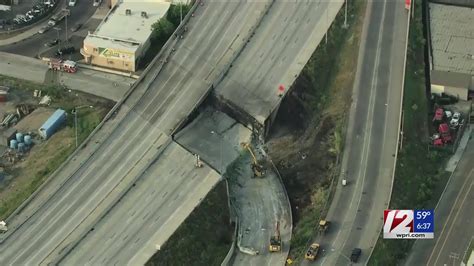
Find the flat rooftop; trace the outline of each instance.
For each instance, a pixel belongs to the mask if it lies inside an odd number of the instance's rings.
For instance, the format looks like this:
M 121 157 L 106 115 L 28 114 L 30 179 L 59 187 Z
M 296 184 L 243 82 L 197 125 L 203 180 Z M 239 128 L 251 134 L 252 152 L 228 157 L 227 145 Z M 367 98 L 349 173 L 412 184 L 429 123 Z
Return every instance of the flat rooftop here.
M 170 2 L 164 2 L 157 0 L 126 0 L 115 5 L 94 32 L 88 36 L 86 42 L 90 44 L 94 44 L 99 47 L 118 48 L 116 49 L 124 48 L 131 49 L 147 41 L 151 34 L 151 26 L 166 14 L 170 6 Z M 130 14 L 127 15 L 126 10 L 130 10 Z M 142 16 L 142 12 L 146 12 L 146 16 Z
M 430 14 L 430 22 L 431 40 L 433 63 L 433 69 L 437 70 L 461 73 L 473 75 L 474 71 L 474 8 L 462 7 L 431 3 L 429 4 Z
M 430 2 L 438 3 L 443 4 L 454 5 L 459 6 L 463 6 L 474 7 L 474 0 L 430 0 Z

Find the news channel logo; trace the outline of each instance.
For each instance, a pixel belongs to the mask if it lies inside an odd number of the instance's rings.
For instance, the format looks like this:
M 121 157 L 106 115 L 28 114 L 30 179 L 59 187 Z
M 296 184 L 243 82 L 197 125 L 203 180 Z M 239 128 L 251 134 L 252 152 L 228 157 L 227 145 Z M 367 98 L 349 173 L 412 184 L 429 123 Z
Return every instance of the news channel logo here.
M 434 239 L 434 210 L 384 210 L 384 215 L 383 238 L 386 239 Z

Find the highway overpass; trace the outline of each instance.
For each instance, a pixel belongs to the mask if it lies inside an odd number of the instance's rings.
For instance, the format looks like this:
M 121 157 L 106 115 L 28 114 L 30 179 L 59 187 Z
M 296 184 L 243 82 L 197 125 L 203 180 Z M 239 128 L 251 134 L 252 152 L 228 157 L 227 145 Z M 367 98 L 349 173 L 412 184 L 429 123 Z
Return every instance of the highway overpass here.
M 0 239 L 0 264 L 43 264 L 60 261 L 114 263 L 142 263 L 148 259 L 208 192 L 219 180 L 218 173 L 208 167 L 196 171 L 192 166 L 195 159 L 172 140 L 171 136 L 186 121 L 188 116 L 208 94 L 214 81 L 218 80 L 247 41 L 269 6 L 268 2 L 209 2 L 195 10 L 184 39 L 174 39 L 137 82 L 133 91 L 82 149 L 71 158 L 36 195 L 7 220 L 11 229 Z M 122 202 L 116 203 L 120 198 L 126 206 L 126 199 L 137 197 L 134 192 L 144 196 L 135 203 L 138 219 L 127 221 L 123 216 Z M 174 195 L 158 197 L 148 196 L 162 192 L 150 190 L 157 178 L 160 185 L 182 190 Z M 152 219 L 167 214 L 173 219 L 163 219 L 155 228 L 147 227 Z M 91 248 L 94 252 L 105 246 L 109 249 L 87 257 L 79 256 Z M 109 228 L 106 224 L 118 224 L 132 222 L 133 226 Z M 152 174 L 171 166 L 168 173 L 156 176 Z M 127 237 L 140 237 L 137 241 L 127 241 Z M 81 245 L 81 241 L 92 243 L 93 247 Z M 99 237 L 111 233 L 112 240 Z M 183 178 L 182 183 L 176 180 L 176 173 Z M 174 156 L 181 158 L 181 163 L 177 165 Z M 164 209 L 159 207 L 166 203 L 172 203 Z M 136 234 L 137 228 L 144 228 L 143 232 Z M 191 190 L 188 186 L 201 188 Z
M 321 42 L 344 2 L 343 0 L 332 0 L 330 1 L 299 1 L 295 2 L 283 1 L 276 1 L 255 32 L 255 36 L 250 41 L 236 60 L 222 81 L 216 86 L 215 93 L 219 99 L 233 109 L 243 124 L 260 127 L 265 126 L 265 131 L 269 130 L 272 121 L 276 116 L 280 103 L 289 90 L 317 47 Z M 286 88 L 281 94 L 279 90 L 281 84 Z

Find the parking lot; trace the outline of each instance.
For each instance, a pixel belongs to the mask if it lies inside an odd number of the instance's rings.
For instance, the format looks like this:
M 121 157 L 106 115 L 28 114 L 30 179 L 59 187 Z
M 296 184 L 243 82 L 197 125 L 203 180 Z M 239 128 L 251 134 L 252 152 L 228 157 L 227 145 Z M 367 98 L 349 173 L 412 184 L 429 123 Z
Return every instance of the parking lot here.
M 439 148 L 446 148 L 451 149 L 454 151 L 462 135 L 467 124 L 469 124 L 469 120 L 471 109 L 471 105 L 469 101 L 459 101 L 441 105 L 434 105 L 434 114 L 432 118 L 432 126 L 430 130 L 432 145 Z
M 0 30 L 7 31 L 18 29 L 25 27 L 34 23 L 49 15 L 53 11 L 56 4 L 55 0 L 50 0 L 44 1 L 39 0 L 35 1 L 22 1 L 17 5 L 11 6 L 11 11 L 0 11 L 0 16 L 3 20 L 0 20 Z
M 70 58 L 75 60 L 82 58 L 79 53 L 83 38 L 87 35 L 87 32 L 95 29 L 107 12 L 109 10 L 104 3 L 97 7 L 93 5 L 93 1 L 78 1 L 76 5 L 72 7 L 68 6 L 66 1 L 59 3 L 59 9 L 53 13 L 58 14 L 62 8 L 66 8 L 70 10 L 70 14 L 67 18 L 67 30 L 65 19 L 60 20 L 53 26 L 47 26 L 49 18 L 34 27 L 28 31 L 34 30 L 29 37 L 14 43 L 0 47 L 1 51 L 32 57 L 53 57 L 59 48 L 62 48 L 66 43 L 66 36 L 69 41 L 68 45 L 75 46 L 75 52 Z M 63 42 L 52 43 L 57 39 Z M 69 59 L 69 56 L 64 55 L 64 59 Z M 80 23 L 82 27 L 77 27 Z

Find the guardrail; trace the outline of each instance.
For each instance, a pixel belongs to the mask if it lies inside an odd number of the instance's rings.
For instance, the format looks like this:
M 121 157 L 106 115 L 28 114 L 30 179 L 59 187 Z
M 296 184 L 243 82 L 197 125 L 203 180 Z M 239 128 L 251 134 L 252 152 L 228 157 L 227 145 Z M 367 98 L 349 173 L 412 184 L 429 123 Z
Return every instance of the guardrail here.
M 166 59 L 172 54 L 168 50 L 177 41 L 173 41 L 171 37 L 163 46 L 158 54 L 139 78 L 127 91 L 123 98 L 113 106 L 113 107 L 99 124 L 92 132 L 60 166 L 47 178 L 43 184 L 42 184 L 6 219 L 7 223 L 20 213 L 31 201 L 37 197 L 38 193 L 44 189 L 51 181 L 77 154 L 80 151 L 84 148 L 103 126 L 108 120 L 115 116 L 116 112 L 129 97 L 135 89 L 143 80 L 146 75 L 156 66 L 157 71 L 153 75 L 152 80 L 156 79 L 157 76 L 161 71 L 165 62 L 161 61 L 158 65 L 157 61 L 163 57 L 164 53 L 167 52 Z M 89 161 L 94 153 L 102 146 L 102 142 L 100 145 L 97 145 L 85 162 L 81 163 L 79 167 L 69 176 L 64 180 L 60 187 L 66 183 L 78 170 L 81 166 Z M 14 227 L 10 227 L 10 230 L 3 234 L 4 237 L 0 239 L 0 245 L 14 232 L 16 228 L 20 227 L 27 221 L 25 220 Z M 183 23 L 188 21 L 191 13 L 191 12 L 186 15 Z M 129 108 L 133 109 L 140 101 L 141 98 Z M 122 123 L 120 122 L 110 131 L 112 132 Z M 198 6 L 196 1 L 191 10 L 195 10 L 197 6 Z M 179 30 L 179 26 L 175 31 L 175 33 Z M 146 92 L 149 88 L 148 86 L 144 92 Z M 32 215 L 37 211 L 36 209 Z
M 226 182 L 226 186 L 228 202 L 228 206 L 230 214 L 230 218 L 232 222 L 233 221 L 235 225 L 234 229 L 233 240 L 230 248 L 226 256 L 221 264 L 221 266 L 225 266 L 230 265 L 232 259 L 235 251 L 235 248 L 238 236 L 239 220 L 237 213 L 230 201 L 229 186 L 228 180 L 224 178 L 224 182 Z

